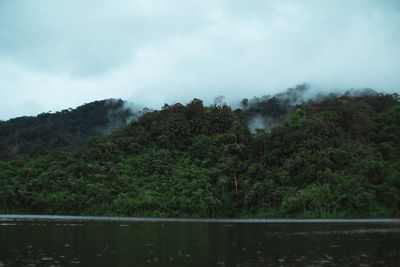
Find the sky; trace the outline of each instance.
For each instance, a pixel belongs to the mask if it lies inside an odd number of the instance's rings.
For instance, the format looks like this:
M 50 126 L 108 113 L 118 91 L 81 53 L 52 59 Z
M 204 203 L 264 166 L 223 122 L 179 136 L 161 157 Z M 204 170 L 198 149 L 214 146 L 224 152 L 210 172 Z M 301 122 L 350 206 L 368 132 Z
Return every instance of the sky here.
M 187 103 L 194 98 L 199 98 L 210 104 L 216 96 L 223 95 L 228 103 L 247 98 L 277 93 L 298 84 L 308 83 L 312 90 L 319 91 L 370 88 L 389 93 L 400 92 L 400 1 L 394 0 L 302 0 L 257 0 L 247 1 L 225 0 L 200 1 L 174 0 L 67 0 L 63 1 L 45 0 L 0 0 L 0 120 L 76 107 L 85 103 L 108 98 L 122 98 L 138 105 L 158 109 L 166 103 L 171 104 L 176 102 Z

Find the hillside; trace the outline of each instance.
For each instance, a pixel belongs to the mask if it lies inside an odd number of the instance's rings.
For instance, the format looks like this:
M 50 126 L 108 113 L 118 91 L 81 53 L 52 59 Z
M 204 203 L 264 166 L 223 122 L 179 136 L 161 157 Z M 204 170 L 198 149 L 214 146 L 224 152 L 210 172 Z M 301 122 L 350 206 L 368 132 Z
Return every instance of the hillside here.
M 20 117 L 4 121 L 0 121 L 0 146 L 15 155 L 22 154 L 29 154 L 42 153 L 51 150 L 68 150 L 86 144 L 91 136 L 102 136 L 116 129 L 125 124 L 132 119 L 133 115 L 131 110 L 124 107 L 124 100 L 109 99 L 107 100 L 97 101 L 80 106 L 75 109 L 69 109 L 54 113 L 43 113 L 33 117 Z
M 255 113 L 265 119 L 276 114 L 265 112 L 271 105 L 282 108 L 280 98 L 268 97 L 255 102 L 241 101 L 246 105 L 234 111 L 224 103 L 205 106 L 201 100 L 196 99 L 185 105 L 180 104 L 166 105 L 160 110 L 143 112 L 141 116 L 106 136 L 91 138 L 88 144 L 71 151 L 56 150 L 41 156 L 21 158 L 4 157 L 0 164 L 0 209 L 4 212 L 21 212 L 66 214 L 142 216 L 215 217 L 399 217 L 400 210 L 400 105 L 398 96 L 370 93 L 363 95 L 331 95 L 322 99 L 299 103 L 286 108 L 281 124 L 268 131 L 256 128 L 252 134 L 248 125 Z

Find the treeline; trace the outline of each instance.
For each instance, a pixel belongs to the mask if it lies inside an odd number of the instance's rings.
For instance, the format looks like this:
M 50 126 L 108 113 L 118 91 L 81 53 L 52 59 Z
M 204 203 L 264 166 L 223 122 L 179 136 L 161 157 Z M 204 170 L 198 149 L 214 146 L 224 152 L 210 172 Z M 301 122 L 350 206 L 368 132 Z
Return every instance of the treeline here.
M 400 107 L 398 95 L 370 94 L 356 96 L 352 95 L 332 96 L 316 101 L 307 101 L 287 110 L 289 119 L 270 131 L 257 129 L 255 134 L 251 133 L 245 121 L 255 109 L 256 105 L 235 110 L 224 104 L 204 106 L 201 100 L 195 99 L 187 104 L 166 105 L 159 111 L 146 111 L 137 119 L 106 136 L 91 138 L 88 144 L 71 151 L 54 150 L 41 156 L 26 156 L 10 157 L 3 155 L 0 161 L 0 209 L 4 212 L 98 215 L 204 217 L 398 217 L 400 213 Z
M 28 116 L 11 119 L 7 121 L 0 121 L 0 151 L 7 151 L 14 155 L 27 154 L 31 155 L 42 154 L 50 150 L 70 150 L 76 147 L 86 144 L 91 137 L 96 136 L 102 136 L 109 133 L 130 121 L 135 115 L 130 109 L 125 107 L 125 102 L 119 99 L 106 99 L 108 100 L 97 101 L 83 105 L 75 109 L 68 109 L 53 113 L 43 113 L 33 117 Z

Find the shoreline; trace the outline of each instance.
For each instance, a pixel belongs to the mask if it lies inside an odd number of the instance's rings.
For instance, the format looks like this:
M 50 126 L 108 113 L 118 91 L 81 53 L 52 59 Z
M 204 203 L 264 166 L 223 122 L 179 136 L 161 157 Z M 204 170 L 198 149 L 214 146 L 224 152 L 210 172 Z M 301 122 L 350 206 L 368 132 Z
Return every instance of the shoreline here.
M 133 222 L 192 222 L 215 223 L 391 223 L 400 224 L 400 218 L 348 218 L 350 219 L 342 218 L 328 218 L 324 219 L 312 218 L 307 219 L 291 218 L 293 219 L 287 218 L 174 218 L 152 217 L 132 217 L 110 216 L 85 216 L 63 215 L 53 215 L 13 214 L 0 214 L 0 221 L 19 220 L 41 220 L 64 221 L 110 221 Z

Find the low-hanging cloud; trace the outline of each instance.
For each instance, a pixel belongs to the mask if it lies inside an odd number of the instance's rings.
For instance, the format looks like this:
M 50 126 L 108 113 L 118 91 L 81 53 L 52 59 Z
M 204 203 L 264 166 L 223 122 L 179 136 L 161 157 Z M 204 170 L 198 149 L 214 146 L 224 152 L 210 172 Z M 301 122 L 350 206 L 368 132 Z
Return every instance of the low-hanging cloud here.
M 399 92 L 400 78 L 398 71 L 400 67 L 400 5 L 398 1 L 338 1 L 319 1 L 315 0 L 295 1 L 222 1 L 144 0 L 86 1 L 17 0 L 0 2 L 0 90 L 1 94 L 0 119 L 74 107 L 83 103 L 106 98 L 122 98 L 143 106 L 158 108 L 165 103 L 186 102 L 197 96 L 210 104 L 215 96 L 224 95 L 228 102 L 243 98 L 275 93 L 303 82 L 308 82 L 312 88 L 320 90 L 369 87 L 388 92 Z

